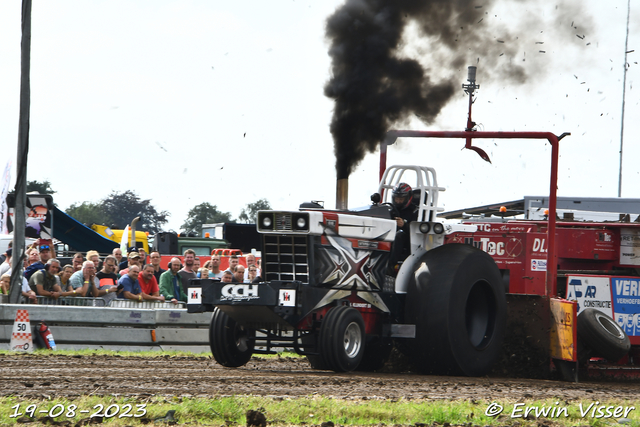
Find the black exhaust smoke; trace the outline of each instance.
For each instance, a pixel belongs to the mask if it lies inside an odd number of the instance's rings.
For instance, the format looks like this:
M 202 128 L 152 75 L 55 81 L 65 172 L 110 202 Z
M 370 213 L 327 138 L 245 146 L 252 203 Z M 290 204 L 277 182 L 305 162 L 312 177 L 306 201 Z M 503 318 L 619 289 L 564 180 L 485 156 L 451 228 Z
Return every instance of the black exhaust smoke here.
M 448 101 L 457 93 L 463 96 L 461 85 L 465 78 L 467 65 L 479 65 L 479 79 L 486 83 L 492 79 L 514 84 L 524 83 L 529 75 L 543 71 L 544 65 L 526 61 L 526 46 L 536 43 L 531 37 L 540 37 L 540 20 L 524 9 L 518 20 L 527 24 L 520 27 L 530 31 L 531 38 L 524 34 L 512 35 L 498 24 L 500 20 L 489 11 L 492 4 L 490 0 L 479 3 L 468 0 L 347 0 L 326 22 L 326 36 L 330 43 L 330 55 L 332 59 L 331 77 L 324 89 L 325 95 L 336 101 L 330 129 L 334 140 L 337 179 L 345 179 L 368 152 L 374 152 L 387 131 L 393 126 L 405 125 L 414 115 L 427 125 L 431 124 Z M 420 61 L 408 57 L 404 47 L 421 43 Z M 563 31 L 575 42 L 574 27 L 567 22 Z M 568 11 L 561 5 L 554 13 L 561 16 Z M 575 9 L 571 11 L 573 19 L 577 17 Z

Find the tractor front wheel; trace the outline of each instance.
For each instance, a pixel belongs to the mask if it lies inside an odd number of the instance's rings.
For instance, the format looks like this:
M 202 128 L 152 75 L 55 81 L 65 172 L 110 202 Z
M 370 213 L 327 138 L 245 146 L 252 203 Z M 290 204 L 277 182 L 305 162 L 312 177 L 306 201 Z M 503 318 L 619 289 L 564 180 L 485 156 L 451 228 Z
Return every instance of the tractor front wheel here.
M 237 367 L 244 366 L 250 359 L 253 353 L 255 338 L 255 331 L 241 326 L 218 308 L 214 308 L 209 331 L 210 346 L 214 359 L 221 365 L 228 367 Z
M 345 372 L 355 370 L 358 366 L 363 358 L 365 346 L 365 328 L 363 319 L 361 315 L 356 309 L 345 306 L 338 306 L 330 309 L 321 324 L 319 339 L 319 350 L 322 360 L 324 366 L 336 372 Z

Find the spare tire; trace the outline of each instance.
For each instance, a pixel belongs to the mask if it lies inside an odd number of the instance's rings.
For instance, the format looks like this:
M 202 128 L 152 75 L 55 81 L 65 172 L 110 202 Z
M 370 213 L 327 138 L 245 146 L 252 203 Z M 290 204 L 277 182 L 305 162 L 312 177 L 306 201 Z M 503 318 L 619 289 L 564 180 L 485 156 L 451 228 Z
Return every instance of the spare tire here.
M 630 342 L 629 338 L 622 328 L 609 316 L 597 309 L 589 308 L 581 310 L 577 320 L 577 329 L 578 337 L 584 346 L 592 351 L 594 356 L 600 356 L 612 362 L 616 362 L 629 352 L 630 348 Z
M 500 271 L 490 255 L 472 246 L 464 244 L 447 244 L 428 251 L 417 263 L 409 284 L 405 306 L 405 323 L 417 325 L 415 341 L 408 345 L 415 367 L 423 373 L 476 376 L 486 375 L 500 356 L 505 333 L 507 312 L 505 291 Z

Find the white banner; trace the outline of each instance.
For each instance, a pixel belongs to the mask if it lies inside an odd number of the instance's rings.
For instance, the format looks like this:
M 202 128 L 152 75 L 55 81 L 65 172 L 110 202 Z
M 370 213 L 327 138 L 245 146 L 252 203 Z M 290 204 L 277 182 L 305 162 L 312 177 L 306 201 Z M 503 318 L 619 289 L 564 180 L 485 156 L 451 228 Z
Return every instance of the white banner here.
M 8 234 L 8 229 L 7 227 L 9 210 L 8 212 L 8 206 L 6 202 L 6 198 L 9 191 L 10 181 L 10 176 L 12 161 L 7 161 L 0 183 L 0 234 Z

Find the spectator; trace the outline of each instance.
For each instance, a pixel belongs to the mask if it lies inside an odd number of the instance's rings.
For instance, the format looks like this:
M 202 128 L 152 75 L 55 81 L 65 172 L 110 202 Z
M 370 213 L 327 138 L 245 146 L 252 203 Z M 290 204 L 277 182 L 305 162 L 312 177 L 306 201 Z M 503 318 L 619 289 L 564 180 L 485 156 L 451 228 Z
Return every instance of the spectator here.
M 63 266 L 61 270 L 58 274 L 58 283 L 61 289 L 61 296 L 72 296 L 70 297 L 78 296 L 77 291 L 76 293 L 71 285 L 70 287 L 69 279 L 74 273 L 72 265 L 68 264 Z
M 145 248 L 138 248 L 137 251 L 139 253 L 141 260 L 141 264 L 139 265 L 143 266 L 147 264 L 147 255 L 145 250 L 143 249 Z M 135 252 L 135 249 L 134 250 Z
M 138 276 L 138 282 L 142 291 L 142 295 L 144 300 L 160 301 L 165 301 L 164 296 L 160 295 L 159 288 L 157 281 L 154 275 L 154 269 L 152 264 L 146 264 L 143 269 Z
M 203 267 L 198 270 L 197 277 L 203 279 L 208 279 L 209 277 L 209 269 L 205 267 Z
M 96 275 L 98 282 L 98 287 L 93 289 L 93 296 L 104 298 L 106 305 L 109 305 L 112 300 L 116 298 L 118 283 L 118 276 L 115 271 L 117 267 L 117 257 L 110 255 L 105 258 L 102 268 Z
M 258 273 L 258 269 L 257 266 L 252 264 L 247 267 L 245 274 L 246 278 L 245 279 L 245 283 L 254 283 L 254 281 L 260 277 Z
M 24 271 L 24 275 L 27 280 L 30 280 L 31 276 L 36 272 L 44 268 L 44 264 L 40 260 L 39 252 L 37 248 L 33 247 L 27 250 L 26 266 Z
M 122 276 L 127 275 L 130 267 L 134 265 L 139 266 L 138 270 L 140 271 L 141 265 L 141 261 L 140 256 L 138 252 L 133 251 L 128 253 L 127 267 L 122 268 L 122 264 L 121 263 L 120 275 Z
M 189 280 L 197 278 L 196 272 L 194 270 L 194 264 L 196 253 L 191 249 L 186 249 L 183 256 L 184 262 L 184 266 L 178 273 L 181 279 L 183 291 L 187 293 L 188 286 L 189 284 Z
M 161 295 L 164 295 L 166 301 L 170 301 L 175 304 L 179 302 L 187 302 L 187 296 L 181 285 L 181 280 L 178 272 L 181 268 L 181 262 L 177 257 L 173 257 L 169 265 L 169 270 L 163 273 L 160 278 L 160 282 L 159 286 Z
M 119 248 L 114 248 L 112 252 L 112 255 L 116 258 L 117 262 L 117 266 L 122 262 L 123 258 L 122 250 Z
M 254 265 L 257 271 L 256 272 L 256 277 L 260 276 L 261 274 L 260 268 L 258 266 L 256 258 L 254 254 L 250 253 L 245 258 L 247 263 L 247 267 Z M 244 277 L 245 281 L 245 283 L 248 279 L 250 284 L 254 280 L 250 280 L 248 276 L 249 275 L 249 271 L 248 267 L 245 271 Z
M 74 289 L 70 285 L 69 280 L 74 272 L 73 266 L 70 264 L 66 264 L 68 265 L 63 266 L 59 274 L 60 278 L 60 285 L 63 292 L 67 291 L 71 291 Z
M 118 281 L 119 285 L 122 285 L 122 291 L 118 294 L 117 298 L 122 299 L 129 299 L 141 302 L 143 299 L 142 295 L 142 291 L 138 282 L 138 276 L 141 269 L 136 265 L 132 265 L 129 269 L 128 274 L 122 276 Z
M 233 281 L 233 275 L 229 270 L 225 270 L 222 275 L 221 280 L 221 282 L 230 283 L 234 282 Z
M 201 267 L 200 260 L 200 258 L 196 256 L 194 259 L 194 264 L 193 269 L 194 271 L 198 271 Z
M 216 254 L 211 256 L 211 258 L 209 266 L 209 277 L 212 278 L 221 278 L 222 276 L 222 272 L 219 267 L 220 267 L 220 256 Z
M 0 293 L 9 295 L 11 277 L 9 274 L 3 273 L 0 277 Z
M 39 250 L 40 257 L 40 261 L 44 264 L 46 264 L 48 260 L 52 258 L 52 255 L 50 243 L 46 242 L 41 242 L 41 243 L 38 248 Z
M 83 297 L 93 295 L 93 288 L 97 288 L 99 286 L 99 282 L 96 276 L 96 272 L 95 267 L 92 261 L 88 260 L 84 262 L 80 271 L 76 271 L 69 279 L 69 283 L 73 289 L 73 296 L 78 296 Z
M 125 259 L 123 258 L 118 266 L 120 271 L 121 271 L 128 268 L 129 264 L 128 259 L 129 259 L 129 255 L 134 252 L 138 254 L 139 256 L 139 253 L 136 247 L 129 247 L 127 250 L 127 258 Z
M 0 264 L 4 263 L 6 260 L 7 256 L 6 251 L 4 254 L 0 255 Z M 8 249 L 11 249 L 12 247 L 12 241 L 9 241 L 8 244 Z
M 29 280 L 29 287 L 39 296 L 45 296 L 56 299 L 60 297 L 62 292 L 58 282 L 59 279 L 57 275 L 60 268 L 60 264 L 58 260 L 54 258 L 50 258 L 43 269 L 39 270 L 32 274 Z
M 72 264 L 75 272 L 80 271 L 82 268 L 84 260 L 83 254 L 79 252 L 75 253 L 72 259 Z
M 22 277 L 21 295 L 26 298 L 26 301 L 30 303 L 37 303 L 37 298 L 36 294 L 30 287 L 26 278 Z M 10 269 L 4 274 L 9 276 L 9 282 L 12 270 Z M 9 285 L 10 287 L 10 282 Z
M 240 265 L 236 266 L 236 270 L 233 274 L 234 278 L 233 280 L 234 282 L 243 283 L 244 281 L 244 276 L 245 270 L 244 266 Z
M 97 271 L 101 268 L 101 262 L 100 257 L 98 252 L 94 250 L 91 250 L 87 252 L 86 256 L 87 260 L 92 261 Z
M 4 262 L 0 265 L 0 276 L 1 276 L 9 270 L 11 269 L 12 249 L 13 248 L 8 248 L 6 252 L 5 253 L 5 258 Z
M 157 251 L 151 251 L 149 256 L 150 260 L 150 264 L 153 265 L 154 269 L 154 275 L 159 284 L 159 282 L 161 274 L 165 272 L 166 270 L 161 268 L 160 264 L 161 260 L 161 256 L 159 252 Z
M 239 264 L 239 260 L 237 255 L 231 255 L 229 258 L 229 265 L 228 270 L 234 274 L 237 267 Z

